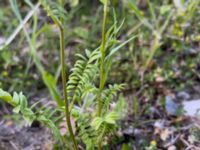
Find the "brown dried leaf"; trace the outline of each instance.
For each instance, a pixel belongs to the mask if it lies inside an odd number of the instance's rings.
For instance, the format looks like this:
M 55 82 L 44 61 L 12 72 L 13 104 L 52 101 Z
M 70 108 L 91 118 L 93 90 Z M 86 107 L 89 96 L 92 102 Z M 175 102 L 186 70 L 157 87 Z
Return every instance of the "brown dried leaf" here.
M 172 133 L 172 131 L 171 131 L 167 128 L 165 128 L 165 129 L 161 131 L 160 136 L 160 138 L 164 141 L 166 141 Z

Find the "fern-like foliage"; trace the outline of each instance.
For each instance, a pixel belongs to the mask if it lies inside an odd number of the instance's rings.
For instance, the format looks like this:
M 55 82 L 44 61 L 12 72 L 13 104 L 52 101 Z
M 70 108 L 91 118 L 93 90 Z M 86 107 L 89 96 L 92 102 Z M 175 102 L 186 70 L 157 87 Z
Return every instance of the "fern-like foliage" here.
M 102 116 L 96 116 L 96 108 L 99 90 L 99 88 L 95 86 L 95 81 L 98 80 L 99 74 L 100 58 L 101 54 L 99 49 L 97 49 L 92 52 L 86 50 L 86 56 L 78 54 L 79 60 L 77 60 L 70 76 L 67 85 L 68 98 L 71 102 L 70 108 L 72 114 L 76 121 L 78 136 L 85 145 L 87 150 L 92 150 L 96 148 L 99 142 L 105 140 L 106 136 L 112 134 L 117 129 L 118 125 L 118 121 L 123 118 L 126 114 L 127 106 L 125 100 L 120 95 L 119 101 L 117 101 L 118 97 L 117 93 L 124 89 L 125 85 L 123 84 L 118 84 L 110 85 L 102 91 L 101 100 L 103 108 L 102 112 Z M 112 55 L 123 45 L 119 45 L 116 49 L 108 51 L 108 56 L 106 60 L 105 75 L 103 79 L 105 83 L 108 73 L 112 63 Z M 108 37 L 110 37 L 108 41 L 107 46 L 112 47 L 113 43 L 115 40 L 114 34 L 111 35 L 109 34 L 115 31 L 114 25 L 107 34 Z M 80 109 L 73 108 L 75 100 L 79 105 Z M 115 100 L 115 102 L 112 101 Z
M 115 84 L 113 85 L 109 85 L 108 88 L 103 91 L 103 93 L 102 100 L 101 100 L 103 104 L 103 109 L 105 109 L 105 112 L 109 110 L 109 106 L 112 101 L 115 95 L 116 97 L 117 93 L 124 89 L 125 85 L 126 84 Z
M 54 122 L 52 118 L 56 119 L 53 116 L 56 112 L 57 114 L 58 109 L 55 110 L 57 111 L 51 111 L 51 113 L 50 114 L 50 109 L 46 109 L 50 107 L 45 107 L 45 106 L 40 109 L 36 110 L 38 111 L 33 111 L 33 107 L 28 107 L 28 103 L 26 98 L 23 94 L 22 92 L 18 93 L 14 92 L 13 96 L 12 96 L 7 92 L 1 89 L 0 90 L 0 100 L 2 100 L 12 105 L 13 107 L 13 112 L 19 114 L 21 114 L 26 121 L 31 125 L 34 122 L 32 121 L 36 121 L 36 120 L 44 124 L 49 127 L 52 131 L 56 139 L 62 142 L 63 142 L 63 140 L 59 130 L 57 126 L 56 125 L 56 120 Z M 35 103 L 34 108 L 36 105 Z M 37 104 L 39 104 L 38 102 Z
M 80 102 L 80 110 L 72 109 L 72 114 L 76 120 L 77 129 L 78 135 L 85 145 L 87 150 L 92 150 L 96 148 L 98 142 L 102 140 L 108 135 L 116 131 L 117 127 L 117 121 L 122 118 L 121 113 L 126 107 L 128 105 L 123 105 L 125 102 L 125 100 L 121 98 L 115 105 L 115 108 L 111 106 L 112 102 L 115 97 L 117 98 L 117 93 L 121 91 L 125 86 L 125 84 L 119 84 L 109 85 L 108 88 L 104 89 L 102 93 L 103 113 L 101 117 L 96 117 L 96 106 L 98 91 L 99 90 L 95 85 L 94 81 L 98 78 L 98 70 L 100 53 L 98 49 L 92 52 L 86 51 L 86 56 L 78 55 L 79 59 L 75 64 L 67 84 L 67 89 L 69 97 L 73 104 L 74 100 L 77 100 L 77 102 Z
M 89 150 L 94 150 L 96 145 L 97 133 L 94 129 L 89 123 L 90 121 L 91 123 L 91 121 L 90 117 L 91 118 L 88 114 L 84 114 L 84 115 L 79 113 L 79 115 L 75 118 L 76 120 L 77 128 L 78 132 L 78 136 L 82 139 L 83 143 L 86 145 L 86 149 Z
M 97 50 L 90 52 L 87 49 L 86 52 L 86 56 L 85 56 L 78 54 L 76 55 L 80 58 L 76 62 L 73 69 L 68 81 L 67 86 L 68 98 L 71 102 L 72 100 L 71 107 L 72 107 L 75 101 L 80 102 L 82 96 L 84 92 L 85 86 L 89 84 L 90 83 L 92 83 L 95 78 L 98 71 L 98 60 L 100 57 L 100 52 Z
M 77 129 L 78 135 L 85 145 L 87 150 L 92 150 L 96 148 L 98 141 L 103 140 L 105 136 L 115 131 L 117 127 L 116 121 L 122 118 L 118 112 L 113 108 L 113 110 L 109 108 L 111 108 L 111 103 L 115 96 L 117 96 L 117 93 L 123 89 L 125 85 L 123 84 L 119 84 L 109 85 L 107 89 L 103 90 L 102 97 L 103 109 L 104 109 L 102 117 L 94 117 L 96 113 L 95 109 L 97 100 L 98 90 L 99 90 L 95 85 L 94 81 L 98 78 L 98 69 L 100 54 L 98 49 L 92 52 L 86 51 L 86 56 L 78 54 L 79 60 L 76 61 L 73 69 L 68 81 L 67 86 L 68 95 L 70 100 L 75 100 L 80 103 L 81 108 L 78 110 L 72 108 L 72 114 L 76 120 Z M 123 106 L 119 109 L 123 110 L 125 105 L 120 105 Z M 120 106 L 117 103 L 116 106 Z
M 94 117 L 94 112 L 96 111 L 91 112 L 91 111 L 84 112 L 80 110 L 77 110 L 73 109 L 72 114 L 74 117 L 76 121 L 78 136 L 83 142 L 85 144 L 86 148 L 86 150 L 93 150 L 96 148 L 99 141 L 104 141 L 106 136 L 109 135 L 110 135 L 115 132 L 118 126 L 117 125 L 116 121 L 117 121 L 122 118 L 121 113 L 122 111 L 127 109 L 127 105 L 124 105 L 125 103 L 124 99 L 120 99 L 117 103 L 115 108 L 111 111 L 107 111 L 107 112 L 104 116 L 100 117 Z

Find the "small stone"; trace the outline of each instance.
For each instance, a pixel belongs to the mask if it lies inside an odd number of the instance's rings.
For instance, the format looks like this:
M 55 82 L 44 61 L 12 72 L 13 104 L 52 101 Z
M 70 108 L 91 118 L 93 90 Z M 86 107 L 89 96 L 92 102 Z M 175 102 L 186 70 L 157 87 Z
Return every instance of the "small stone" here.
M 196 115 L 199 116 L 200 103 L 200 99 L 196 100 L 184 101 L 183 104 L 184 110 L 186 115 L 194 117 L 196 117 Z
M 124 131 L 125 134 L 129 135 L 133 135 L 134 134 L 134 130 L 133 127 L 130 127 L 125 130 Z
M 35 148 L 36 150 L 40 150 L 41 149 L 40 145 L 36 145 Z
M 154 124 L 154 127 L 161 129 L 165 128 L 164 127 L 164 121 L 160 120 L 158 122 L 157 120 Z
M 180 91 L 182 92 L 178 92 L 177 97 L 181 99 L 186 100 L 190 99 L 190 95 L 186 92 L 184 91 Z
M 134 135 L 140 135 L 141 134 L 141 130 L 139 129 L 135 129 L 134 131 Z
M 167 150 L 177 150 L 176 146 L 172 145 L 170 146 L 169 146 Z
M 177 114 L 178 109 L 178 105 L 174 102 L 172 97 L 170 96 L 166 96 L 165 107 L 166 110 L 169 115 L 172 115 L 176 116 Z
M 165 79 L 163 77 L 159 76 L 157 78 L 156 76 L 156 81 L 157 83 L 161 83 L 165 81 Z

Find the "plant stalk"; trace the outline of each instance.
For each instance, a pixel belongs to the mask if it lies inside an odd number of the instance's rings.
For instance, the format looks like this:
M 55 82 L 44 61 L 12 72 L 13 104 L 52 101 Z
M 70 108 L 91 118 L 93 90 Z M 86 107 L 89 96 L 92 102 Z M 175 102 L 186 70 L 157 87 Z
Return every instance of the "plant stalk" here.
M 104 16 L 103 20 L 102 35 L 102 41 L 100 51 L 101 49 L 101 57 L 100 72 L 100 81 L 99 86 L 98 101 L 98 111 L 97 115 L 100 116 L 101 116 L 102 107 L 101 96 L 105 83 L 104 80 L 104 75 L 105 61 L 105 57 L 106 41 L 106 28 L 107 20 L 108 4 L 108 0 L 106 0 L 104 4 Z
M 78 150 L 78 145 L 74 135 L 71 123 L 70 116 L 69 107 L 67 91 L 66 84 L 66 80 L 67 78 L 65 68 L 65 55 L 64 51 L 65 47 L 64 40 L 64 29 L 63 24 L 64 26 L 64 20 L 61 16 L 60 20 L 61 24 L 59 25 L 58 26 L 60 30 L 60 54 L 61 62 L 62 78 L 63 93 L 64 97 L 65 113 L 66 122 L 68 127 L 69 133 L 74 145 L 74 149 L 77 150 Z M 64 0 L 61 0 L 61 6 L 65 7 L 64 6 Z
M 67 124 L 71 139 L 72 139 L 74 146 L 75 150 L 78 150 L 78 146 L 73 132 L 70 118 L 69 107 L 66 88 L 66 77 L 67 79 L 66 74 L 65 67 L 65 63 L 64 59 L 65 61 L 64 48 L 64 29 L 62 28 L 60 28 L 60 56 L 61 60 L 62 72 L 62 79 L 63 93 L 64 97 L 65 111 L 65 115 Z
M 108 6 L 108 0 L 105 0 L 104 7 L 104 15 L 103 19 L 102 34 L 102 41 L 100 49 L 101 51 L 101 56 L 100 73 L 99 89 L 98 96 L 98 110 L 97 115 L 100 117 L 102 113 L 102 106 L 101 97 L 103 89 L 105 84 L 104 77 L 105 60 L 106 41 L 106 26 L 107 22 Z M 103 142 L 99 141 L 98 146 L 98 150 L 101 150 L 102 148 L 102 143 Z

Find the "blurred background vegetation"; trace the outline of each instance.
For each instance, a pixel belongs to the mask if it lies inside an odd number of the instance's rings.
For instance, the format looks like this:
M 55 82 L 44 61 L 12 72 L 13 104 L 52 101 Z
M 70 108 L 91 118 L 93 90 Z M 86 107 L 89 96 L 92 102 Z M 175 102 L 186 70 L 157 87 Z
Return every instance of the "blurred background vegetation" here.
M 109 82 L 115 81 L 128 83 L 130 89 L 137 90 L 142 85 L 146 85 L 150 87 L 154 85 L 156 80 L 161 80 L 166 83 L 167 88 L 178 90 L 188 85 L 192 85 L 199 80 L 199 61 L 200 57 L 198 52 L 200 35 L 199 34 L 200 27 L 199 22 L 199 1 L 186 1 L 183 5 L 179 5 L 172 1 L 146 1 L 148 0 L 117 1 L 113 0 L 110 9 L 112 9 L 109 18 L 109 23 L 113 24 L 113 13 L 115 12 L 119 24 L 124 22 L 121 30 L 117 42 L 123 41 L 133 34 L 138 35 L 137 38 L 117 54 Z M 15 90 L 20 91 L 39 90 L 45 87 L 41 75 L 34 62 L 34 55 L 31 51 L 31 45 L 27 40 L 27 36 L 22 29 L 12 42 L 0 50 L 1 64 L 0 86 L 11 91 Z M 93 50 L 99 45 L 101 34 L 101 27 L 102 15 L 100 15 L 102 10 L 98 1 L 88 1 L 75 1 L 66 3 L 67 16 L 65 16 L 66 26 L 66 49 L 69 59 L 65 62 L 71 66 L 73 66 L 75 58 L 74 53 L 81 53 L 86 49 Z M 36 15 L 27 22 L 24 27 L 33 44 L 36 52 L 36 56 L 41 63 L 44 69 L 58 80 L 59 73 L 58 64 L 58 49 L 59 43 L 57 38 L 58 32 L 55 26 L 42 9 L 38 10 Z M 32 7 L 27 2 L 21 1 L 17 1 L 19 14 L 17 14 L 9 1 L 1 2 L 0 20 L 0 36 L 2 45 L 20 24 L 20 19 L 25 18 Z M 32 2 L 36 4 L 37 0 Z M 133 7 L 138 6 L 138 8 Z

